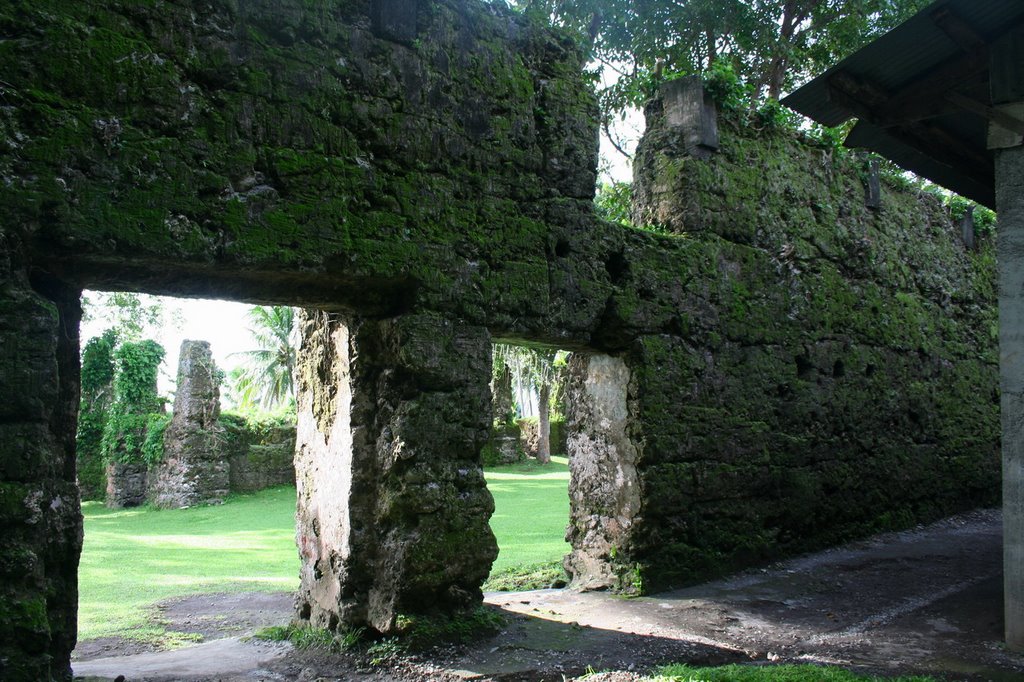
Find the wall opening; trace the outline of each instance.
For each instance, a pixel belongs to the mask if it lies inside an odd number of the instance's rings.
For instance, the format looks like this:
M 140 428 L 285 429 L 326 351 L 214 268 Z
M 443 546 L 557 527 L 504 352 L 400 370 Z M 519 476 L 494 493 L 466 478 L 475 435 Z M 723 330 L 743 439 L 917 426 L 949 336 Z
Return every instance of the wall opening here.
M 289 385 L 297 339 L 293 308 L 255 307 L 236 303 L 85 291 L 83 297 L 84 320 L 81 326 L 82 394 L 77 441 L 78 473 L 84 519 L 84 545 L 79 566 L 78 641 L 75 660 L 133 652 L 151 645 L 165 647 L 231 635 L 232 617 L 245 618 L 254 627 L 286 622 L 298 584 L 299 560 L 295 547 L 295 400 Z
M 562 587 L 571 582 L 582 589 L 632 588 L 623 584 L 619 567 L 627 554 L 633 519 L 639 509 L 639 490 L 635 468 L 637 452 L 631 440 L 627 395 L 630 373 L 624 360 L 605 355 L 500 344 L 494 345 L 491 384 L 494 421 L 490 441 L 484 450 L 485 476 L 496 505 L 491 525 L 498 541 L 499 555 L 484 590 Z M 542 419 L 533 417 L 547 399 L 550 412 L 550 463 L 537 453 L 537 430 Z M 545 379 L 551 386 L 542 389 Z
M 569 352 L 561 350 L 496 342 L 492 347 L 490 386 L 493 419 L 489 439 L 482 451 L 485 478 L 496 507 L 489 524 L 497 540 L 499 553 L 483 590 L 499 591 L 564 587 L 568 580 L 561 563 L 571 548 L 564 538 L 569 516 L 568 488 L 570 479 L 565 423 Z

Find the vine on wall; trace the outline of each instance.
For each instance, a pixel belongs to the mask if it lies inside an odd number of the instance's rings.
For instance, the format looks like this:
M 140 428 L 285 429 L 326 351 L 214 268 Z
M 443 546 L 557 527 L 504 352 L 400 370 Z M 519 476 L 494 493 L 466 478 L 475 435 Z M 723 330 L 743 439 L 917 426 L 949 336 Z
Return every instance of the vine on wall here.
M 164 402 L 157 392 L 157 372 L 165 353 L 163 347 L 151 340 L 124 343 L 114 351 L 116 367 L 114 382 L 114 398 L 104 430 L 101 447 L 104 462 L 135 463 L 145 463 L 144 448 L 150 423 L 156 428 L 161 420 Z M 156 448 L 151 447 L 148 450 L 152 456 Z
M 81 399 L 77 438 L 78 479 L 83 499 L 102 499 L 105 489 L 104 459 L 102 453 L 102 440 L 112 400 L 113 380 L 115 371 L 114 354 L 116 343 L 116 332 L 111 329 L 89 340 L 83 349 L 81 371 Z

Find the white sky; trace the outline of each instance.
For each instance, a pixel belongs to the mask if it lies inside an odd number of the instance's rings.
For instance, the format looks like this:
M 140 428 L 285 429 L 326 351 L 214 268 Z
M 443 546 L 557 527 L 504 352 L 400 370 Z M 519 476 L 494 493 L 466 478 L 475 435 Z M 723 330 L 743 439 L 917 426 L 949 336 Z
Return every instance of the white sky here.
M 247 311 L 253 306 L 221 300 L 151 297 L 162 301 L 168 313 L 167 320 L 160 333 L 151 338 L 163 346 L 166 352 L 159 382 L 159 393 L 167 397 L 173 391 L 181 343 L 184 339 L 209 341 L 217 367 L 227 372 L 241 363 L 241 357 L 231 357 L 231 353 L 253 349 L 254 343 L 248 331 Z M 83 346 L 87 340 L 102 333 L 110 325 L 101 318 L 81 324 L 81 337 Z M 180 318 L 181 327 L 174 325 L 174 317 Z

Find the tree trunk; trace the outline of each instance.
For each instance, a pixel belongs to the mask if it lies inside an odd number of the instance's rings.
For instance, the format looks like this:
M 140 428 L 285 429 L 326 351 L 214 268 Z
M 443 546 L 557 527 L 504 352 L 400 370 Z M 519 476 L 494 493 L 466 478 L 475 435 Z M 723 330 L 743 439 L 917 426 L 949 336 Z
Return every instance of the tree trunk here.
M 550 382 L 543 382 L 539 389 L 538 414 L 538 431 L 539 435 L 538 442 L 537 459 L 539 463 L 544 464 L 549 463 L 551 458 L 550 445 L 550 394 L 551 386 Z

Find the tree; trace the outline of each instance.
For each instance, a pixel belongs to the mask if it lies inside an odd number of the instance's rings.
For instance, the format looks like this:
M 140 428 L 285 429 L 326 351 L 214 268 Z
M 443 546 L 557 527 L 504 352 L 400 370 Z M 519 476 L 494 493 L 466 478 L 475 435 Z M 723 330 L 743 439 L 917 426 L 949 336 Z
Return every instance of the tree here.
M 558 351 L 545 349 L 538 349 L 502 344 L 495 344 L 493 353 L 502 361 L 494 363 L 495 368 L 506 367 L 511 373 L 516 384 L 538 391 L 538 430 L 539 440 L 537 456 L 538 462 L 545 464 L 550 462 L 551 453 L 550 442 L 550 409 L 552 386 L 555 379 L 555 359 Z
M 250 331 L 257 345 L 255 349 L 234 353 L 245 357 L 245 363 L 234 375 L 236 392 L 242 408 L 261 407 L 268 410 L 294 399 L 294 372 L 296 364 L 297 332 L 295 321 L 295 309 L 287 306 L 255 306 L 249 311 Z
M 159 297 L 129 292 L 101 292 L 89 291 L 82 295 L 83 321 L 103 320 L 107 327 L 115 330 L 119 341 L 137 341 L 146 336 L 159 338 L 161 329 L 168 324 L 179 327 L 181 314 L 178 310 L 169 311 L 165 301 Z
M 581 41 L 590 47 L 595 62 L 619 75 L 617 82 L 601 93 L 602 108 L 606 116 L 643 103 L 650 94 L 650 87 L 658 78 L 705 73 L 718 61 L 725 61 L 751 89 L 755 102 L 764 97 L 778 99 L 784 90 L 831 65 L 910 16 L 931 0 L 518 0 L 512 3 L 527 13 L 539 15 L 576 33 Z

